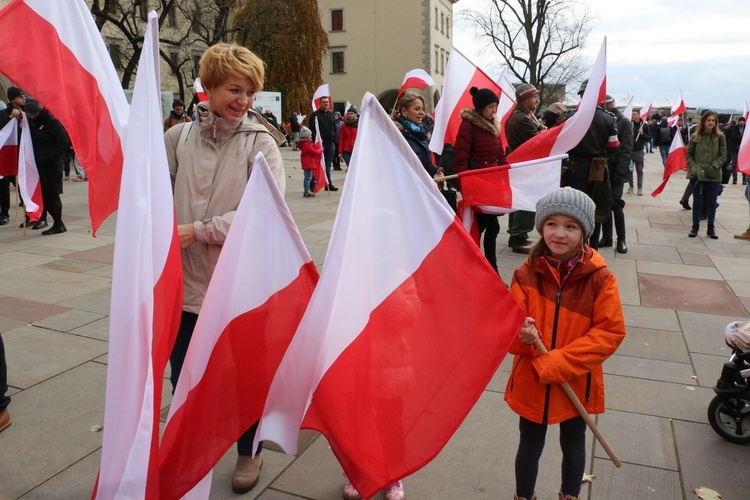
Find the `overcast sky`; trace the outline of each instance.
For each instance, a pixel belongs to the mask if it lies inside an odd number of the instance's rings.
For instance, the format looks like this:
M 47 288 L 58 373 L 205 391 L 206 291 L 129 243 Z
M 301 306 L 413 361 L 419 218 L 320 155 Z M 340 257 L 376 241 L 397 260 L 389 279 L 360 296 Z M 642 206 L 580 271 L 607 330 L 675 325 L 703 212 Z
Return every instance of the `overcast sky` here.
M 667 99 L 676 100 L 681 89 L 686 104 L 691 107 L 730 109 L 742 110 L 746 101 L 750 101 L 750 0 L 577 0 L 587 6 L 594 17 L 591 33 L 583 53 L 589 64 L 593 63 L 604 36 L 607 35 L 607 77 L 608 93 L 617 99 L 634 96 L 636 103 L 641 104 L 655 96 L 657 101 Z M 484 43 L 474 32 L 473 28 L 456 23 L 454 27 L 454 45 L 494 77 L 499 74 L 499 57 L 492 48 L 480 53 L 479 49 Z M 488 0 L 460 0 L 454 6 L 454 13 L 486 4 Z

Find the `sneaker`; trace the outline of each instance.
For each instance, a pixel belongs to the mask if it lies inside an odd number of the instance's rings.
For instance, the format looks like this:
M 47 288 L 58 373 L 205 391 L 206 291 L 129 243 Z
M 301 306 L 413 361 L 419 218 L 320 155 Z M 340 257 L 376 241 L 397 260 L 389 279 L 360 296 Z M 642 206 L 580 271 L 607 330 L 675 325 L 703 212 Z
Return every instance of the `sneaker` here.
M 403 486 L 402 481 L 398 481 L 390 485 L 386 488 L 385 497 L 386 500 L 404 500 L 404 490 Z
M 9 219 L 10 220 L 8 215 L 0 215 L 0 225 L 4 225 L 9 223 Z
M 362 497 L 352 483 L 347 479 L 346 483 L 343 490 L 342 497 L 346 500 L 360 500 Z
M 638 197 L 639 196 L 643 196 L 643 191 L 640 187 L 637 192 Z
M 303 194 L 303 197 L 310 197 L 310 193 L 307 191 L 306 190 Z
M 633 194 L 633 187 L 629 187 L 628 192 L 627 190 L 626 194 L 631 195 Z

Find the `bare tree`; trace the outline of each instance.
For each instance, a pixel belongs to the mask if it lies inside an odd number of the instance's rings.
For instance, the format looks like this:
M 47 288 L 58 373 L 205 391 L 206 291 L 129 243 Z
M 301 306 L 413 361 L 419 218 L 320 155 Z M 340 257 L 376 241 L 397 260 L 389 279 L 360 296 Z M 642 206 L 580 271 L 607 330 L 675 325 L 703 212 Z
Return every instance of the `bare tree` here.
M 120 75 L 123 88 L 129 88 L 135 75 L 143 43 L 143 37 L 148 11 L 155 10 L 159 16 L 160 38 L 160 56 L 176 79 L 176 95 L 184 99 L 197 73 L 197 63 L 202 52 L 209 46 L 227 39 L 232 32 L 228 22 L 239 0 L 92 0 L 91 11 L 97 26 L 105 39 L 111 56 Z
M 513 76 L 520 82 L 531 83 L 539 89 L 542 104 L 558 100 L 565 94 L 565 85 L 579 82 L 587 68 L 579 54 L 590 31 L 591 17 L 587 6 L 575 0 L 488 0 L 484 9 L 466 11 L 463 19 L 469 22 L 487 42 L 487 46 L 495 49 Z

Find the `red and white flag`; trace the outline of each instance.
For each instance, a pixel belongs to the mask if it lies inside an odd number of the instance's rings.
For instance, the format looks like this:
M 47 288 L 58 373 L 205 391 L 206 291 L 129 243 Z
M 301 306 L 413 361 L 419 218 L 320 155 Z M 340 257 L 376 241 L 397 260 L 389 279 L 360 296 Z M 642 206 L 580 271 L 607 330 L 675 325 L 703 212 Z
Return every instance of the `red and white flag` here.
M 458 50 L 454 46 L 448 61 L 443 89 L 443 94 L 435 110 L 435 122 L 429 146 L 430 150 L 441 155 L 445 143 L 455 145 L 456 136 L 461 122 L 460 113 L 462 109 L 473 107 L 472 98 L 469 92 L 471 87 L 489 88 L 499 97 L 503 93 L 499 85 Z
M 149 16 L 132 99 L 132 108 L 124 141 L 124 164 L 120 197 L 122 204 L 117 216 L 113 269 L 104 428 L 100 473 L 92 498 L 101 499 L 128 498 L 159 499 L 158 470 L 159 420 L 164 372 L 178 328 L 182 307 L 182 271 L 171 185 L 163 134 L 160 85 L 158 27 L 158 16 L 152 11 Z
M 160 484 L 163 498 L 179 498 L 205 477 L 229 448 L 261 415 L 271 381 L 304 313 L 318 279 L 318 273 L 263 155 L 258 152 L 252 172 L 210 282 L 186 356 L 172 403 L 161 446 Z
M 196 78 L 194 82 L 194 91 L 197 97 L 199 102 L 205 102 L 209 100 L 208 97 L 203 88 L 200 78 Z
M 669 127 L 673 127 L 677 126 L 678 122 L 681 117 L 681 115 L 672 115 L 667 119 L 667 123 Z
M 478 207 L 482 213 L 502 214 L 520 210 L 535 212 L 537 200 L 559 187 L 562 167 L 561 163 L 567 154 L 542 159 L 508 165 L 465 171 L 458 174 L 461 183 L 464 207 Z
M 7 50 L 0 60 L 0 72 L 36 98 L 61 121 L 69 135 L 79 160 L 86 170 L 89 180 L 89 209 L 93 235 L 106 217 L 117 208 L 123 160 L 122 143 L 129 108 L 119 78 L 89 9 L 83 0 L 12 0 L 0 13 L 0 47 L 17 47 L 21 42 L 24 50 Z M 23 32 L 19 40 L 20 26 Z M 40 71 L 45 75 L 40 79 Z
M 749 122 L 750 120 L 750 108 L 748 107 L 748 103 L 749 102 L 745 101 L 743 113 L 743 117 L 745 120 L 747 125 L 748 120 Z
M 30 221 L 34 222 L 39 220 L 43 212 L 43 204 L 40 179 L 33 149 L 33 144 L 30 131 L 30 125 L 26 112 L 22 113 L 22 122 L 21 141 L 19 149 L 18 164 L 18 185 L 21 197 L 24 201 L 24 206 L 26 214 Z
M 346 474 L 364 498 L 369 498 L 388 484 L 420 469 L 439 453 L 479 398 L 524 320 L 521 311 L 473 241 L 456 220 L 454 213 L 375 97 L 368 93 L 363 100 L 358 136 L 321 277 L 297 331 L 274 377 L 256 439 L 273 440 L 288 453 L 295 453 L 300 426 L 323 432 Z
M 586 134 L 593 119 L 597 105 L 605 100 L 606 93 L 606 36 L 603 41 L 578 109 L 576 113 L 561 125 L 547 130 L 531 138 L 507 156 L 508 163 L 516 163 L 563 154 L 574 148 Z M 608 147 L 616 147 L 619 143 L 617 136 L 613 134 L 609 139 Z
M 404 94 L 407 89 L 412 88 L 416 88 L 420 90 L 423 90 L 429 86 L 434 86 L 435 83 L 432 77 L 423 69 L 414 69 L 407 72 L 397 95 L 397 99 Z
M 746 119 L 746 125 L 741 140 L 737 163 L 737 170 L 746 175 L 750 175 L 750 127 Z
M 682 91 L 680 90 L 678 98 L 671 108 L 671 113 L 674 117 L 674 115 L 680 115 L 686 111 L 686 106 L 682 96 Z
M 297 120 L 299 125 L 303 125 L 302 124 L 307 116 L 308 115 L 297 114 Z
M 0 179 L 4 176 L 13 176 L 17 174 L 18 168 L 18 121 L 13 117 L 0 131 Z
M 632 111 L 633 111 L 634 97 L 631 97 L 623 112 L 623 116 L 629 120 L 631 119 Z
M 312 172 L 313 179 L 315 182 L 312 190 L 315 194 L 325 187 L 329 185 L 325 165 L 325 157 L 322 153 L 319 163 L 319 165 L 314 168 Z M 317 133 L 316 136 L 315 143 L 319 146 L 321 150 L 324 150 L 321 133 Z M 317 117 L 315 119 L 315 131 L 320 130 Z
M 320 100 L 324 97 L 328 97 L 330 102 L 330 98 L 331 96 L 329 84 L 323 84 L 317 88 L 314 94 L 312 102 L 312 106 L 313 112 L 319 109 L 320 105 Z
M 515 109 L 516 103 L 511 97 L 515 95 L 515 88 L 508 78 L 507 73 L 507 68 L 505 68 L 502 73 L 498 81 L 501 88 L 497 113 L 501 124 L 501 141 L 502 147 L 506 150 L 508 146 L 506 131 L 507 122 Z
M 651 112 L 655 98 L 655 95 L 650 101 L 641 108 L 640 113 L 641 120 L 646 121 L 648 120 L 650 112 Z
M 668 154 L 663 175 L 663 180 L 660 184 L 651 194 L 652 197 L 655 197 L 662 193 L 671 175 L 678 171 L 687 169 L 686 156 L 686 150 L 680 133 L 676 133 L 672 141 Z

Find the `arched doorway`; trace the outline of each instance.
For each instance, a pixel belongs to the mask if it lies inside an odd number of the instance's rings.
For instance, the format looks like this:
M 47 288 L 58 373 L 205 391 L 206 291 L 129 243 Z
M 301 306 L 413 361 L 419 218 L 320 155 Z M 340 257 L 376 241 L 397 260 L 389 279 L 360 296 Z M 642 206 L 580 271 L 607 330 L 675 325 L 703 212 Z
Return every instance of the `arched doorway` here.
M 389 114 L 394 107 L 396 103 L 396 98 L 398 94 L 398 89 L 391 89 L 381 93 L 378 97 L 378 101 Z

